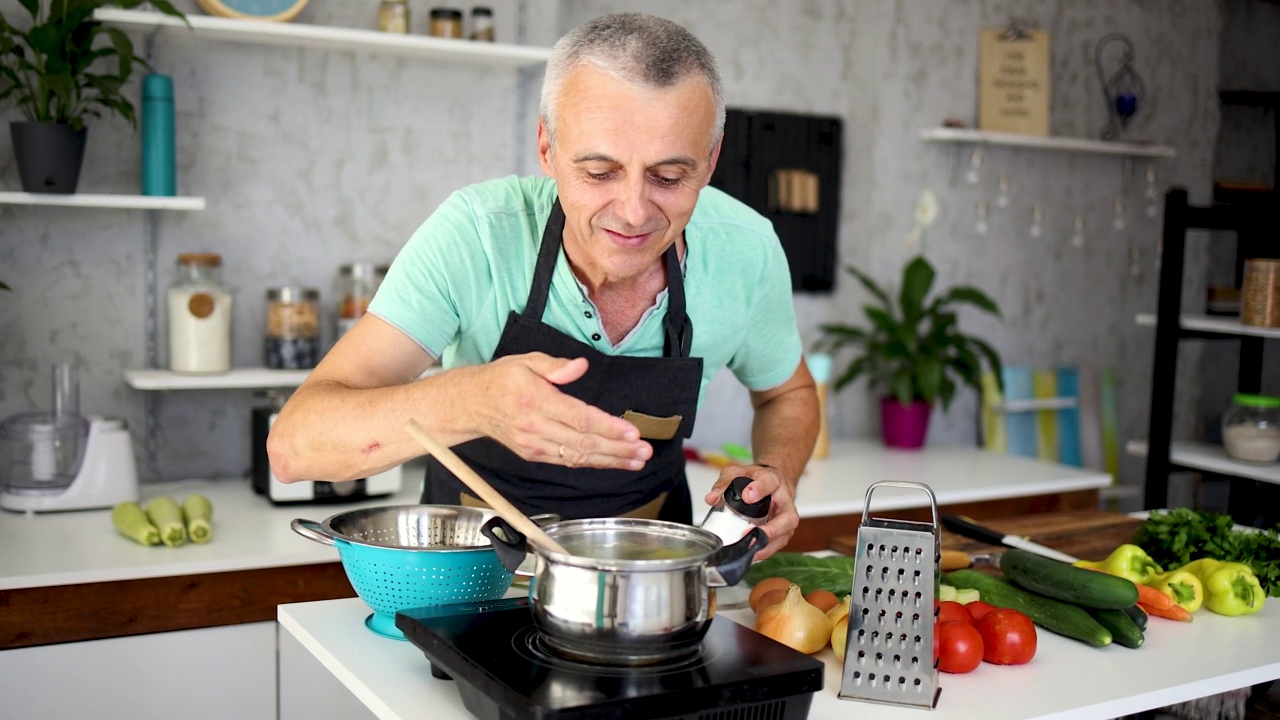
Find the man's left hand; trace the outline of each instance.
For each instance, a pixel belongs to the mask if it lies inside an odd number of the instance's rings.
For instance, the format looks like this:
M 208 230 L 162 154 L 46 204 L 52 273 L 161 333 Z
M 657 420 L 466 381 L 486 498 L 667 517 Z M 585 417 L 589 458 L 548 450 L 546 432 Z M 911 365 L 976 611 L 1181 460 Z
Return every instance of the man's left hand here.
M 750 477 L 752 481 L 743 492 L 743 499 L 748 503 L 755 503 L 767 496 L 772 496 L 766 524 L 762 526 L 771 540 L 768 545 L 755 555 L 754 561 L 763 560 L 780 550 L 788 543 L 798 527 L 799 517 L 794 504 L 794 491 L 776 469 L 762 465 L 738 466 L 731 465 L 723 468 L 716 482 L 705 497 L 705 501 L 709 506 L 719 502 L 725 490 L 733 480 L 739 477 Z

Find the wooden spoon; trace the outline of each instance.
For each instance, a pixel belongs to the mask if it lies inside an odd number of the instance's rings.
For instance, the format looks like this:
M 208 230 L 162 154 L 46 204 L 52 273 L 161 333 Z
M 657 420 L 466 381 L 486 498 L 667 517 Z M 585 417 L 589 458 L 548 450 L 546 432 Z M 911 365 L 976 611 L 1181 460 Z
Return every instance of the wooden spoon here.
M 507 500 L 448 447 L 428 434 L 423 427 L 411 418 L 405 424 L 405 429 L 448 469 L 494 511 L 535 544 L 545 549 L 568 555 L 568 551 L 544 532 L 541 528 Z

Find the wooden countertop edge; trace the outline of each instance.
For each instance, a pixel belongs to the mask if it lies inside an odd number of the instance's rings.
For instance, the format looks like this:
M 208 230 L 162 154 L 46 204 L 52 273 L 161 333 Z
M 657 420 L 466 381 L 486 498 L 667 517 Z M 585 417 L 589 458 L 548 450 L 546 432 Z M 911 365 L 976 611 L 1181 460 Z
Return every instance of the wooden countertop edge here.
M 0 650 L 276 620 L 278 604 L 356 597 L 340 562 L 45 587 L 0 590 Z

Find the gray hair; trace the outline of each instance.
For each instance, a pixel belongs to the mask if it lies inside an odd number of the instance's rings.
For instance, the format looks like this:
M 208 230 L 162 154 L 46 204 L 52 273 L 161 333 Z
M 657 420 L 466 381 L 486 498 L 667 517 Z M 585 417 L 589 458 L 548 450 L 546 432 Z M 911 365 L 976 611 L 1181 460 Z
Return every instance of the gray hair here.
M 682 26 L 665 19 L 641 13 L 618 13 L 600 17 L 583 24 L 560 39 L 553 47 L 546 68 L 540 99 L 539 113 L 547 132 L 551 147 L 555 146 L 555 110 L 558 97 L 571 70 L 580 65 L 589 64 L 626 82 L 660 88 L 671 87 L 693 75 L 702 75 L 706 80 L 715 98 L 716 122 L 712 136 L 713 145 L 721 139 L 725 121 L 725 103 L 722 83 L 714 58 L 702 42 Z

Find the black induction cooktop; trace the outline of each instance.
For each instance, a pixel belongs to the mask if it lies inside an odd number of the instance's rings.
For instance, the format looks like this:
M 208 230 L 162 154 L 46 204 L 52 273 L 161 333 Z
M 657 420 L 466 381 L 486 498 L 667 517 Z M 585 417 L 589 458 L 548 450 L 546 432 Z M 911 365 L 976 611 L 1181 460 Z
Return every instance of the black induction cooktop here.
M 441 605 L 402 611 L 396 614 L 396 624 L 410 642 L 422 649 L 431 664 L 433 678 L 424 678 L 424 682 L 456 682 L 466 708 L 480 720 L 553 719 L 557 720 L 642 718 L 646 720 L 766 718 L 773 720 L 798 720 L 807 716 L 813 693 L 823 688 L 824 664 L 725 618 L 714 618 L 699 650 L 684 656 L 645 667 L 620 667 L 589 664 L 559 656 L 546 645 L 534 625 L 527 598 L 512 598 L 488 602 Z

